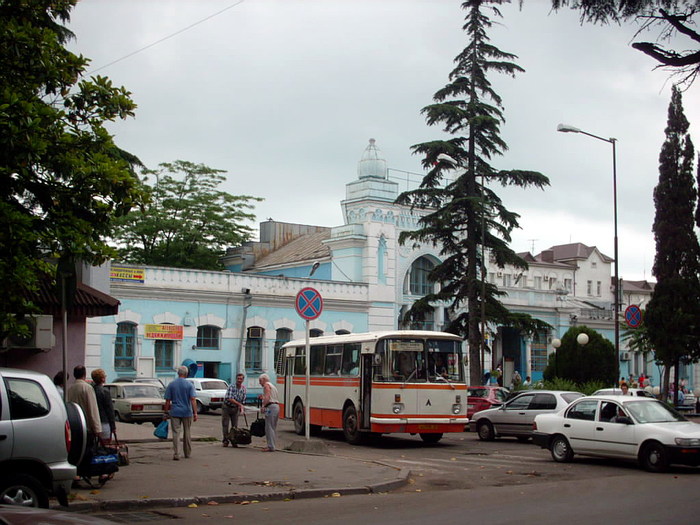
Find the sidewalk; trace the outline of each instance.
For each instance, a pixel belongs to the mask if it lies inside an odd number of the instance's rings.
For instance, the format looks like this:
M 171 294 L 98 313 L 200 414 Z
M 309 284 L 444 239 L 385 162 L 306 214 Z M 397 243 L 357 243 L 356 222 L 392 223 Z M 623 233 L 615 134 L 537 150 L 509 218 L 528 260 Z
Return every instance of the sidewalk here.
M 88 510 L 120 510 L 196 504 L 206 504 L 210 501 L 225 503 L 260 500 L 320 497 L 388 491 L 407 483 L 409 472 L 373 462 L 328 455 L 302 454 L 280 450 L 273 453 L 261 453 L 265 438 L 254 438 L 251 445 L 224 448 L 219 441 L 197 432 L 197 427 L 193 427 L 193 449 L 191 458 L 172 461 L 172 441 L 162 441 L 153 437 L 153 426 L 149 424 L 137 425 L 117 422 L 117 433 L 120 440 L 129 444 L 130 465 L 122 467 L 112 480 L 99 489 L 91 489 L 81 482 L 82 488 L 73 491 L 70 509 L 75 511 Z M 281 450 L 292 441 L 288 436 L 283 436 L 278 444 Z

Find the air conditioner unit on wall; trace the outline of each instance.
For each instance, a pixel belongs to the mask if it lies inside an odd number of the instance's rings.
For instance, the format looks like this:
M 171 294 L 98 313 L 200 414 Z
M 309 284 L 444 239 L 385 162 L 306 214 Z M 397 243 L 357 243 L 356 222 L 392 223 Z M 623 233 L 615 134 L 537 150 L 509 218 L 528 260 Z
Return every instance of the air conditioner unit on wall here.
M 30 332 L 25 336 L 11 336 L 6 339 L 3 346 L 7 348 L 28 348 L 49 349 L 53 347 L 55 343 L 55 338 L 53 332 L 53 316 L 38 316 L 34 317 L 28 317 L 23 320 Z
M 624 361 L 629 361 L 631 358 L 631 353 L 627 351 L 623 351 L 622 353 L 621 351 L 621 360 Z

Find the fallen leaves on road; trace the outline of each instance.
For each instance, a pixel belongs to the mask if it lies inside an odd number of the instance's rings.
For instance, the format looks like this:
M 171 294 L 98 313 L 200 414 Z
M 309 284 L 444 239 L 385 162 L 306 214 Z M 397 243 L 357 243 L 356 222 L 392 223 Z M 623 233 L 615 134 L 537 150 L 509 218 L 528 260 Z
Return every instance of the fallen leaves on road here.
M 219 503 L 215 501 L 210 501 L 206 504 L 209 505 L 213 505 L 211 506 L 219 505 Z
M 197 505 L 198 504 L 192 503 L 188 505 L 188 508 L 196 508 L 199 506 Z

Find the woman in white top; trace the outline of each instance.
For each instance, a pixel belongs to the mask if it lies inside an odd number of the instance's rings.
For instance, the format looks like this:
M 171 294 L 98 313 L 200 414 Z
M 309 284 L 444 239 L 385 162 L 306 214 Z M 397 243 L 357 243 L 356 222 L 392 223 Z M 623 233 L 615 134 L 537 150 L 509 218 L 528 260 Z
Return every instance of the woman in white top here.
M 259 382 L 263 389 L 262 400 L 265 422 L 265 432 L 267 443 L 267 447 L 262 449 L 263 452 L 271 452 L 276 450 L 276 429 L 279 417 L 279 404 L 278 391 L 275 385 L 270 382 L 270 377 L 266 374 L 259 375 Z

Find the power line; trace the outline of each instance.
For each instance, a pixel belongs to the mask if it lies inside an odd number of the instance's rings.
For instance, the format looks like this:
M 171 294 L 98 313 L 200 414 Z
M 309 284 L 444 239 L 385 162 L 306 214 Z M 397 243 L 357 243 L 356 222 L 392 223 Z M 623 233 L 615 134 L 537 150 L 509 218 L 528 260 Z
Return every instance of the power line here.
M 104 65 L 90 71 L 86 74 L 91 74 L 99 71 L 117 63 L 133 56 L 162 42 L 180 34 L 200 24 L 221 14 L 226 11 L 243 3 L 246 0 L 240 0 L 223 9 L 195 22 L 184 28 L 177 31 L 154 42 Z

